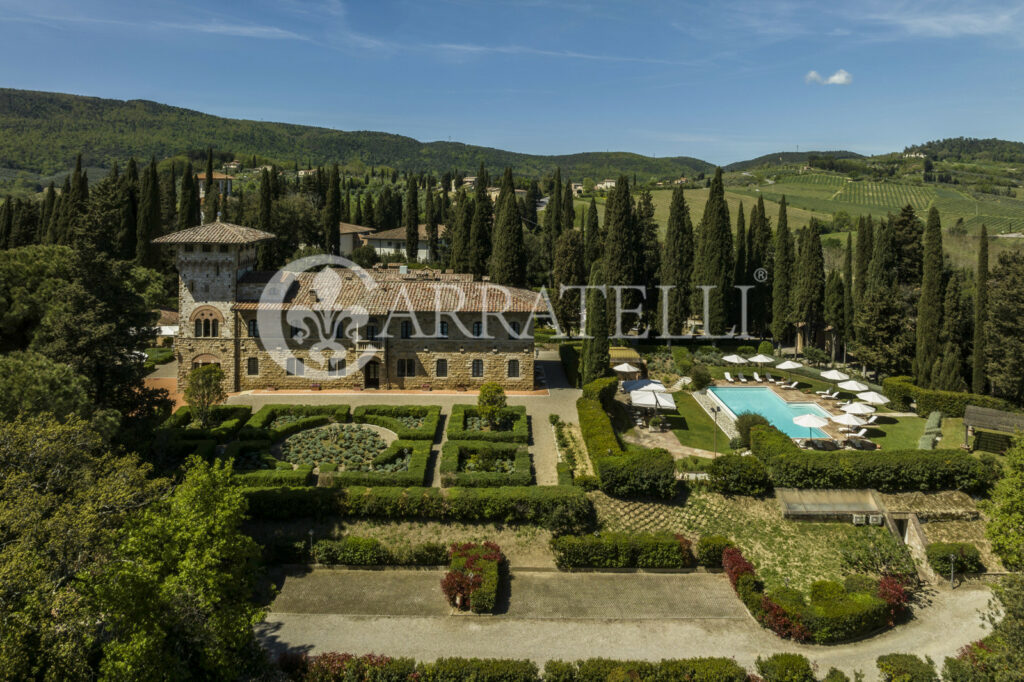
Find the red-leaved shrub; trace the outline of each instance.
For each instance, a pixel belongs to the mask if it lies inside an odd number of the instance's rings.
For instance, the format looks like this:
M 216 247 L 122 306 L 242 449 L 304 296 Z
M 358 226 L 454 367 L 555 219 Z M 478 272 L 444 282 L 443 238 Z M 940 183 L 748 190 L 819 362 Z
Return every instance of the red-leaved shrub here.
M 729 578 L 732 586 L 735 590 L 739 577 L 745 574 L 755 574 L 753 565 L 744 558 L 740 550 L 735 547 L 728 547 L 723 551 L 722 558 L 722 566 Z
M 766 596 L 762 596 L 763 624 L 780 637 L 793 639 L 794 641 L 803 642 L 810 639 L 810 633 L 806 627 L 781 606 Z
M 890 616 L 888 624 L 891 628 L 895 623 L 895 620 L 904 613 L 909 596 L 902 582 L 897 578 L 893 576 L 883 576 L 880 580 L 878 585 L 877 596 L 888 604 Z

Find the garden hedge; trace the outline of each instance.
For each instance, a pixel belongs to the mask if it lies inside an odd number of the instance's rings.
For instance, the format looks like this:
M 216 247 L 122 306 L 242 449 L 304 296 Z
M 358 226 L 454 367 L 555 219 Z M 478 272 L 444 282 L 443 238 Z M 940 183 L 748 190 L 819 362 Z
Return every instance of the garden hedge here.
M 529 423 L 525 406 L 509 406 L 499 410 L 499 418 L 512 419 L 512 428 L 507 431 L 493 431 L 473 430 L 465 428 L 465 417 L 470 416 L 476 416 L 477 412 L 476 406 L 465 404 L 455 404 L 452 409 L 452 413 L 447 428 L 447 440 L 464 440 L 514 442 L 525 444 L 529 442 Z
M 586 384 L 582 388 L 582 397 L 587 399 L 598 400 L 603 406 L 607 407 L 609 402 L 613 399 L 618 386 L 618 378 L 613 376 L 611 377 L 605 377 L 596 379 Z
M 312 405 L 270 404 L 263 407 L 251 416 L 242 428 L 238 435 L 241 440 L 266 439 L 277 441 L 306 428 L 310 428 L 331 422 L 346 423 L 349 419 L 350 409 L 348 405 Z M 310 418 L 309 423 L 302 420 L 278 429 L 271 429 L 270 426 L 279 415 L 293 415 Z M 317 422 L 311 419 L 319 416 L 325 419 Z M 296 427 L 295 423 L 303 423 L 303 427 Z
M 880 675 L 880 679 L 884 682 L 938 682 L 939 678 L 934 670 L 934 666 L 930 659 L 926 661 L 915 655 L 902 653 L 893 653 L 877 657 L 876 662 Z
M 431 473 L 428 468 L 432 442 L 424 440 L 404 440 L 400 439 L 393 442 L 372 460 L 374 465 L 390 463 L 405 451 L 409 451 L 409 461 L 405 471 L 388 472 L 362 471 L 332 471 L 331 476 L 333 486 L 396 486 L 401 487 L 426 486 Z
M 476 682 L 535 682 L 538 678 L 538 668 L 534 662 L 526 660 L 462 658 L 441 658 L 431 663 L 421 663 L 415 668 L 421 682 L 453 682 L 457 680 L 464 680 Z
M 809 660 L 805 656 L 794 653 L 778 653 L 765 658 L 757 657 L 755 664 L 759 675 L 763 678 L 764 682 L 817 682 L 815 675 Z
M 579 386 L 580 377 L 579 372 L 580 361 L 579 354 L 579 349 L 576 345 L 569 343 L 563 343 L 559 345 L 559 357 L 569 386 L 574 388 Z
M 571 662 L 555 660 L 547 661 L 544 668 L 543 682 L 606 682 L 610 680 L 656 680 L 660 682 L 744 682 L 748 679 L 746 671 L 733 659 L 725 658 L 702 657 L 689 659 L 666 659 L 656 662 L 595 658 Z
M 296 547 L 299 554 L 288 556 L 288 563 L 311 561 L 323 564 L 357 566 L 441 566 L 449 563 L 449 547 L 436 541 L 391 549 L 385 547 L 378 539 L 358 536 L 345 536 L 337 539 L 322 539 L 314 542 L 311 557 L 308 542 L 298 540 L 276 544 L 269 553 L 265 550 L 265 556 L 269 554 L 274 557 L 284 556 L 290 547 Z
M 581 488 L 574 486 L 540 486 L 485 488 L 440 488 L 357 487 L 311 487 L 249 488 L 244 491 L 249 503 L 249 515 L 256 520 L 282 520 L 344 516 L 364 518 L 401 519 L 424 519 L 444 521 L 516 523 L 538 525 L 557 532 L 585 532 L 594 528 L 596 517 L 592 503 Z
M 616 435 L 609 416 L 599 400 L 580 397 L 576 403 L 579 423 L 584 444 L 592 461 L 600 457 L 611 455 L 621 455 L 623 451 Z
M 674 461 L 671 455 L 664 449 L 638 449 L 616 456 L 603 456 L 593 460 L 595 470 L 600 481 L 600 489 L 610 496 L 626 498 L 652 498 L 669 499 L 675 495 L 677 485 Z
M 234 472 L 232 478 L 235 484 L 248 488 L 261 488 L 309 486 L 314 483 L 314 477 L 311 465 L 301 465 L 295 469 L 260 469 Z
M 495 607 L 501 580 L 504 569 L 505 559 L 497 545 L 489 541 L 478 545 L 474 543 L 454 544 L 451 548 L 449 569 L 441 583 L 443 591 L 451 606 L 467 608 L 475 613 L 492 613 Z
M 553 538 L 550 543 L 559 570 L 571 570 L 581 568 L 691 568 L 695 563 L 689 542 L 684 538 L 667 533 L 652 534 L 605 533 L 579 536 L 566 535 Z
M 709 477 L 709 484 L 712 491 L 727 495 L 742 495 L 758 497 L 766 495 L 773 487 L 767 470 L 761 460 L 754 456 L 743 456 L 736 454 L 729 454 L 712 459 L 708 467 Z
M 699 538 L 696 548 L 696 558 L 699 563 L 706 567 L 717 568 L 722 566 L 722 558 L 724 550 L 733 546 L 732 541 L 725 537 L 720 535 L 706 535 Z
M 251 406 L 216 405 L 211 408 L 211 422 L 216 425 L 206 429 L 188 427 L 193 421 L 193 414 L 191 408 L 187 405 L 179 408 L 163 423 L 162 428 L 174 437 L 186 440 L 199 440 L 212 439 L 220 443 L 229 442 L 250 417 L 251 413 Z
M 803 451 L 787 436 L 771 426 L 759 426 L 751 429 L 751 451 L 767 464 L 775 487 L 838 489 L 857 488 L 872 488 L 885 492 L 960 490 L 971 493 L 983 493 L 998 479 L 999 470 L 961 450 L 893 450 L 870 452 L 841 451 L 824 453 Z
M 911 401 L 916 402 L 916 410 L 919 415 L 927 415 L 936 410 L 947 417 L 962 418 L 967 405 L 1007 411 L 1019 411 L 1019 408 L 1004 400 L 991 396 L 977 394 L 927 389 L 914 385 L 911 377 L 903 376 L 885 378 L 882 383 L 883 391 L 892 401 L 893 407 L 904 410 L 909 409 Z
M 979 573 L 985 570 L 978 548 L 970 543 L 946 542 L 935 542 L 928 545 L 926 549 L 926 554 L 929 564 L 935 572 L 942 576 L 949 576 L 951 572 L 951 566 L 950 555 L 956 556 L 952 567 L 958 573 Z
M 515 486 L 528 486 L 534 481 L 531 469 L 531 458 L 527 448 L 521 444 L 480 441 L 449 441 L 442 447 L 441 453 L 440 472 L 442 485 L 446 487 L 458 486 L 471 487 Z M 474 454 L 482 454 L 496 456 L 513 461 L 513 469 L 510 473 L 478 471 L 462 471 L 459 466 L 467 457 Z
M 356 407 L 352 414 L 352 420 L 357 423 L 368 423 L 383 427 L 395 432 L 399 439 L 433 441 L 440 418 L 441 406 L 403 405 L 367 405 Z M 423 424 L 419 427 L 407 427 L 398 418 L 401 417 L 414 417 L 423 418 Z

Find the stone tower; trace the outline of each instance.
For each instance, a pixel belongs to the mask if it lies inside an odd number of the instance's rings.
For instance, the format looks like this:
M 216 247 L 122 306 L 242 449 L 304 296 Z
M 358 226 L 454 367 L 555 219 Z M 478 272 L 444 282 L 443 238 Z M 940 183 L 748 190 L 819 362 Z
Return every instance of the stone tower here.
M 179 330 L 174 343 L 178 369 L 178 390 L 184 390 L 189 372 L 195 367 L 206 364 L 218 364 L 225 373 L 225 391 L 237 391 L 239 336 L 244 332 L 236 328 L 236 316 L 232 309 L 237 299 L 238 280 L 255 267 L 257 243 L 274 238 L 272 234 L 234 224 L 214 222 L 169 234 L 154 240 L 154 244 L 172 244 L 176 250 L 176 264 L 179 274 Z

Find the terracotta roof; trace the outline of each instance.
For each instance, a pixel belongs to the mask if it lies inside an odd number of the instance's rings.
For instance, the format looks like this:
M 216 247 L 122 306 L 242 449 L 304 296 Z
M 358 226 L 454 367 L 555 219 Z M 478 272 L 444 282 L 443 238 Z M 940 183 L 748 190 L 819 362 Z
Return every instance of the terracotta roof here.
M 162 244 L 207 243 L 214 244 L 238 244 L 253 243 L 275 238 L 273 234 L 247 227 L 218 221 L 174 232 L 155 239 L 151 243 Z
M 343 222 L 339 223 L 339 231 L 341 234 L 364 233 L 373 232 L 374 228 Z
M 159 315 L 158 325 L 164 326 L 173 325 L 177 325 L 179 322 L 179 312 L 175 310 L 161 309 L 157 309 L 156 311 Z
M 363 240 L 404 240 L 406 237 L 406 228 L 404 226 L 394 229 L 363 235 Z M 419 240 L 426 241 L 428 238 L 426 228 L 426 224 L 419 224 L 418 228 Z M 446 225 L 438 225 L 438 233 L 440 237 L 446 230 Z
M 396 270 L 370 270 L 365 272 L 374 282 L 362 283 L 353 271 L 332 268 L 323 272 L 300 272 L 291 282 L 283 303 L 261 304 L 259 300 L 241 300 L 232 307 L 236 310 L 249 311 L 264 309 L 314 308 L 321 306 L 342 309 L 364 308 L 370 315 L 387 315 L 391 310 L 423 312 L 447 311 L 480 312 L 486 308 L 488 312 L 543 313 L 548 309 L 536 292 L 471 280 L 468 275 L 447 274 L 418 270 L 403 274 Z M 245 278 L 270 285 L 284 283 L 286 275 L 277 273 L 260 278 L 258 273 L 248 273 Z M 502 288 L 510 294 L 507 304 Z
M 234 177 L 218 171 L 212 171 L 212 179 L 217 180 L 234 180 Z M 206 177 L 206 172 L 204 170 L 197 173 L 196 174 L 199 180 L 205 181 Z

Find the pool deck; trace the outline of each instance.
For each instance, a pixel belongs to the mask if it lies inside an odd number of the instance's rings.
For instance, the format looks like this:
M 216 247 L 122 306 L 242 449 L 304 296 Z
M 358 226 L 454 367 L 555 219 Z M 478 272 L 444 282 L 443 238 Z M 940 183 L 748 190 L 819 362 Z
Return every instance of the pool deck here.
M 715 380 L 712 385 L 716 387 L 745 388 L 769 388 L 787 403 L 812 403 L 831 415 L 839 415 L 842 411 L 838 409 L 836 400 L 826 400 L 813 393 L 808 394 L 796 389 L 785 389 L 767 382 L 756 382 L 749 376 L 746 384 L 740 382 L 732 383 L 722 380 Z M 830 438 L 841 441 L 847 438 L 848 434 L 839 431 L 839 426 L 830 422 L 825 427 L 818 427 Z

